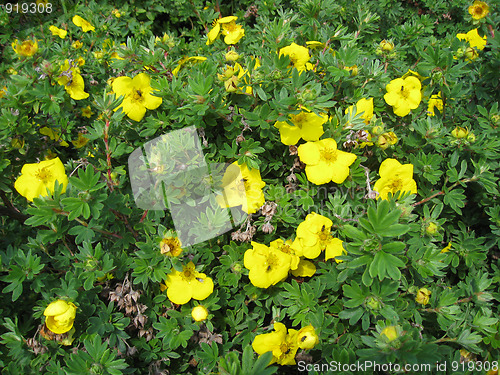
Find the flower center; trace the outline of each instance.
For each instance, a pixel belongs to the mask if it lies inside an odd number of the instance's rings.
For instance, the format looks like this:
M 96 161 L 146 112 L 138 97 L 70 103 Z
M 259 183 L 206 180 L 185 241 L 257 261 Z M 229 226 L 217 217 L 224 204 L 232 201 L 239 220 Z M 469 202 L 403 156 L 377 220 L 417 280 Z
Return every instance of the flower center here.
M 390 185 L 389 185 L 392 192 L 400 191 L 402 189 L 403 185 L 403 183 L 401 179 L 397 178 L 398 179 L 394 179 Z
M 337 150 L 330 148 L 325 148 L 320 151 L 321 155 L 322 158 L 328 162 L 335 162 L 337 158 Z
M 223 29 L 229 33 L 237 31 L 238 27 L 234 21 L 224 24 L 223 25 Z
M 179 241 L 175 238 L 166 238 L 161 241 L 161 253 L 164 254 L 173 256 L 177 256 L 180 254 L 181 250 Z
M 282 352 L 282 356 L 285 356 L 289 354 L 291 350 L 291 346 L 290 343 L 285 342 L 280 345 L 280 351 Z
M 408 89 L 406 89 L 402 84 L 401 88 L 400 95 L 406 99 L 407 99 L 410 93 Z
M 293 252 L 289 245 L 284 244 L 279 247 L 279 250 L 287 254 L 292 254 Z
M 325 226 L 323 226 L 320 233 L 319 232 L 318 236 L 321 242 L 328 241 L 330 238 L 330 230 L 325 228 Z
M 272 272 L 274 267 L 278 264 L 278 260 L 276 256 L 273 254 L 268 254 L 264 265 L 267 265 L 266 272 Z
M 137 101 L 141 101 L 143 100 L 143 96 L 141 95 L 143 95 L 141 90 L 134 90 L 133 94 L 132 92 L 133 98 L 132 96 L 133 100 Z
M 182 278 L 186 281 L 191 281 L 195 279 L 195 274 L 194 269 L 185 267 L 187 268 L 184 268 L 182 274 L 181 273 Z
M 50 180 L 52 178 L 52 174 L 50 170 L 46 169 L 48 168 L 46 167 L 43 168 L 38 170 L 35 175 L 37 178 L 45 184 L 47 184 Z

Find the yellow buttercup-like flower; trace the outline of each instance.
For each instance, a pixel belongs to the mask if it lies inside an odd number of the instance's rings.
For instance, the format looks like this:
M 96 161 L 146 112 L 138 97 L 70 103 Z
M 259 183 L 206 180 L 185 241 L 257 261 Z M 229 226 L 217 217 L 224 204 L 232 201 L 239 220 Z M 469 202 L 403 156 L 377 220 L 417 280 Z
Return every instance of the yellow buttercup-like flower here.
M 161 253 L 168 256 L 175 257 L 179 256 L 182 252 L 181 242 L 180 241 L 177 237 L 171 236 L 167 236 L 160 241 L 160 249 Z
M 361 118 L 363 118 L 365 123 L 369 124 L 373 116 L 373 98 L 368 98 L 370 99 L 361 98 L 356 104 L 356 112 L 357 114 L 361 114 Z M 346 115 L 347 113 L 352 114 L 353 110 L 354 110 L 354 106 L 351 106 L 345 110 Z
M 319 343 L 319 339 L 313 326 L 309 324 L 309 326 L 304 327 L 299 330 L 297 335 L 297 339 L 299 348 L 307 350 L 312 348 Z
M 279 52 L 279 56 L 284 55 L 289 57 L 294 67 L 298 69 L 300 73 L 305 70 L 313 70 L 313 65 L 308 62 L 310 58 L 309 52 L 308 48 L 295 44 L 297 43 L 292 43 L 291 45 L 281 48 Z
M 194 263 L 190 262 L 184 266 L 182 273 L 174 269 L 167 276 L 165 284 L 162 288 L 167 290 L 167 296 L 171 302 L 181 305 L 189 302 L 192 298 L 198 300 L 205 300 L 213 291 L 214 285 L 212 279 L 208 277 L 203 273 L 196 271 Z
M 270 364 L 275 363 L 282 365 L 292 365 L 296 364 L 295 357 L 297 351 L 299 347 L 298 345 L 297 338 L 298 331 L 293 329 L 289 329 L 287 334 L 287 328 L 283 323 L 275 322 L 274 325 L 274 331 L 269 333 L 257 335 L 252 342 L 252 347 L 257 354 L 261 355 L 269 351 L 273 353 L 273 357 Z
M 236 44 L 244 35 L 244 31 L 243 26 L 235 23 L 238 17 L 234 16 L 228 16 L 215 20 L 213 24 L 213 28 L 208 33 L 206 45 L 212 44 L 217 38 L 221 33 L 224 37 L 224 42 L 229 45 L 232 44 Z
M 54 36 L 58 36 L 62 39 L 64 39 L 66 37 L 67 33 L 67 31 L 62 29 L 60 29 L 55 26 L 50 26 L 49 29 Z
M 293 126 L 284 121 L 279 121 L 274 124 L 275 127 L 279 129 L 281 140 L 282 143 L 286 145 L 294 145 L 301 139 L 308 141 L 318 141 L 320 137 L 324 134 L 323 124 L 328 121 L 328 115 L 322 115 L 318 116 L 317 114 L 307 111 L 303 111 L 298 114 L 290 115 L 290 121 L 292 122 Z
M 386 103 L 392 106 L 395 114 L 398 116 L 403 117 L 409 114 L 412 109 L 416 109 L 419 105 L 421 101 L 421 84 L 419 79 L 413 76 L 409 76 L 405 78 L 398 78 L 391 81 L 386 87 L 387 92 L 384 96 Z
M 354 154 L 337 150 L 337 143 L 332 138 L 329 138 L 314 142 L 308 142 L 298 147 L 298 155 L 301 161 L 306 164 L 305 172 L 309 181 L 317 185 L 325 184 L 332 181 L 338 184 L 343 183 L 349 174 L 349 167 L 358 157 Z
M 133 78 L 127 77 L 119 77 L 114 79 L 112 83 L 113 92 L 118 96 L 124 96 L 123 102 L 115 109 L 115 111 L 122 107 L 123 112 L 130 118 L 135 121 L 141 121 L 145 114 L 147 109 L 156 109 L 162 104 L 162 98 L 152 95 L 154 92 L 150 85 L 150 77 L 145 73 L 140 73 Z
M 81 109 L 82 115 L 84 117 L 89 118 L 95 113 L 93 113 L 91 108 L 90 105 L 89 105 Z
M 379 193 L 379 198 L 388 199 L 388 194 L 390 193 L 394 194 L 398 191 L 405 192 L 409 192 L 412 194 L 417 194 L 417 186 L 415 181 L 413 178 L 413 164 L 400 164 L 397 160 L 389 158 L 383 161 L 380 166 L 379 171 L 380 179 L 375 184 L 373 189 Z
M 262 190 L 265 186 L 265 182 L 261 178 L 259 170 L 253 169 L 250 171 L 246 164 L 239 165 L 236 160 L 226 170 L 222 180 L 223 195 L 220 195 L 216 198 L 219 205 L 224 208 L 235 207 L 241 205 L 243 211 L 249 214 L 256 213 L 265 202 L 265 198 Z
M 386 340 L 389 342 L 396 340 L 398 337 L 398 332 L 396 327 L 394 326 L 387 326 L 380 332 L 380 336 L 384 337 L 385 335 Z
M 298 225 L 296 232 L 297 236 L 292 245 L 296 255 L 311 259 L 317 258 L 324 249 L 326 253 L 326 259 L 334 258 L 339 255 L 345 252 L 342 247 L 342 241 L 333 237 L 330 232 L 332 224 L 331 219 L 313 212 L 306 216 L 305 220 Z M 339 243 L 340 245 L 340 252 L 339 249 Z
M 65 333 L 69 331 L 73 328 L 74 321 L 76 316 L 76 312 L 77 308 L 72 302 L 67 302 L 63 300 L 58 300 L 49 304 L 45 310 L 43 314 L 46 317 L 45 322 L 46 325 L 49 330 L 56 334 L 61 334 Z
M 420 288 L 417 292 L 417 294 L 415 300 L 416 302 L 425 306 L 425 305 L 429 303 L 429 300 L 432 292 L 425 288 Z
M 80 74 L 80 70 L 77 66 L 73 66 L 73 62 L 70 66 L 69 60 L 66 60 L 64 64 L 61 68 L 61 73 L 57 79 L 58 84 L 63 86 L 72 99 L 76 100 L 80 100 L 85 99 L 90 95 L 84 91 L 84 82 L 83 78 Z
M 281 251 L 273 247 L 269 247 L 263 244 L 252 241 L 253 248 L 246 251 L 244 257 L 244 265 L 249 271 L 249 278 L 252 284 L 260 288 L 267 288 L 287 278 L 290 268 L 292 259 L 291 255 Z
M 81 28 L 82 28 L 83 32 L 94 31 L 95 29 L 95 27 L 90 23 L 84 19 L 80 16 L 79 15 L 75 15 L 72 19 L 73 23 L 77 26 Z
M 65 192 L 68 184 L 68 179 L 66 175 L 64 166 L 59 158 L 49 160 L 43 161 L 39 163 L 26 164 L 22 167 L 21 174 L 15 182 L 14 186 L 17 191 L 29 201 L 33 201 L 34 198 L 40 196 L 47 196 L 46 188 L 52 193 L 54 192 L 55 182 L 56 180 L 64 186 L 62 192 Z
M 460 33 L 456 35 L 458 39 L 467 41 L 468 42 L 470 47 L 472 48 L 476 48 L 477 50 L 482 51 L 485 47 L 487 43 L 487 39 L 486 35 L 483 37 L 479 36 L 477 27 L 476 29 L 471 30 L 465 34 L 464 33 Z
M 21 43 L 16 39 L 11 45 L 16 54 L 20 56 L 30 57 L 34 55 L 38 50 L 38 45 L 36 40 L 26 40 Z
M 78 40 L 77 40 L 72 43 L 72 48 L 75 49 L 79 49 L 83 47 L 83 43 Z
M 441 91 L 437 93 L 439 94 L 432 95 L 429 100 L 428 104 L 427 115 L 430 116 L 435 116 L 435 108 L 437 108 L 441 113 L 443 109 L 443 101 L 441 98 Z
M 485 2 L 477 0 L 474 1 L 474 2 L 468 9 L 469 14 L 471 15 L 473 19 L 478 20 L 483 18 L 487 16 L 489 12 L 489 6 Z
M 389 147 L 394 145 L 398 142 L 398 138 L 395 133 L 391 131 L 392 132 L 387 132 L 382 134 L 378 136 L 376 144 L 379 147 L 383 150 L 387 149 Z

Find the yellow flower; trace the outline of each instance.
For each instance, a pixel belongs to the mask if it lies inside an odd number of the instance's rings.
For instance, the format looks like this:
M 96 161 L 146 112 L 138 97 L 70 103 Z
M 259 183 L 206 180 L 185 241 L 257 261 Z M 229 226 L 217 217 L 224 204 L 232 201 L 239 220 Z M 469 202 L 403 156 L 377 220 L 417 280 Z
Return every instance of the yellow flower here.
M 225 60 L 228 61 L 234 62 L 238 60 L 240 56 L 236 51 L 232 50 L 229 50 L 225 55 Z
M 113 92 L 118 96 L 124 96 L 123 102 L 115 109 L 115 111 L 122 107 L 124 113 L 130 118 L 135 121 L 141 121 L 145 114 L 147 109 L 156 109 L 162 104 L 162 98 L 152 95 L 154 92 L 150 85 L 150 77 L 145 73 L 141 73 L 132 78 L 123 76 L 114 79 L 112 85 Z
M 52 193 L 54 192 L 55 182 L 56 180 L 64 186 L 62 192 L 65 192 L 68 184 L 68 179 L 66 175 L 64 166 L 59 158 L 57 158 L 40 162 L 40 163 L 25 164 L 22 168 L 21 175 L 15 182 L 14 186 L 17 191 L 29 201 L 33 201 L 33 198 L 40 196 L 47 196 L 46 188 Z
M 286 145 L 295 145 L 301 138 L 307 141 L 318 141 L 320 137 L 324 134 L 323 126 L 328 120 L 328 115 L 320 115 L 307 111 L 303 111 L 298 114 L 290 115 L 290 121 L 292 122 L 293 126 L 284 121 L 279 121 L 274 124 L 274 127 L 278 128 L 280 133 L 281 142 Z
M 437 108 L 441 113 L 443 109 L 443 101 L 441 98 L 441 91 L 437 93 L 439 94 L 432 95 L 429 100 L 428 104 L 427 115 L 430 116 L 435 116 L 435 108 Z
M 398 116 L 403 117 L 409 114 L 411 109 L 416 109 L 419 105 L 421 101 L 421 84 L 419 79 L 413 76 L 409 76 L 405 78 L 398 78 L 391 81 L 386 87 L 387 92 L 384 96 L 386 103 L 392 106 L 395 114 Z
M 438 232 L 439 228 L 437 224 L 433 222 L 429 222 L 425 228 L 425 232 L 430 236 L 432 236 L 436 234 Z
M 274 247 L 269 247 L 263 244 L 252 241 L 253 248 L 246 251 L 244 255 L 244 265 L 249 271 L 249 278 L 252 284 L 260 288 L 267 288 L 287 278 L 290 268 L 292 259 L 291 255 L 279 250 Z
M 82 113 L 82 116 L 88 118 L 89 118 L 94 114 L 91 109 L 90 105 L 87 106 L 81 109 Z
M 313 326 L 309 324 L 309 326 L 304 327 L 299 330 L 297 336 L 298 344 L 299 348 L 307 350 L 312 348 L 319 343 L 319 339 L 317 335 Z
M 380 336 L 385 336 L 389 343 L 390 342 L 391 342 L 398 338 L 398 334 L 397 330 L 395 326 L 387 326 L 380 332 Z
M 54 141 L 59 142 L 60 145 L 64 147 L 68 147 L 70 145 L 65 141 L 60 139 L 61 134 L 47 127 L 43 127 L 39 130 L 40 134 L 48 136 L 51 140 L 56 140 Z
M 429 303 L 429 300 L 431 293 L 432 292 L 425 288 L 420 288 L 417 292 L 417 294 L 415 300 L 416 302 L 425 306 L 425 305 Z
M 383 150 L 387 149 L 390 146 L 395 145 L 398 141 L 398 139 L 394 132 L 390 131 L 392 132 L 387 132 L 380 135 L 377 140 L 377 146 L 381 148 Z
M 328 254 L 336 253 L 338 243 L 334 239 L 330 233 L 330 230 L 333 223 L 330 219 L 314 212 L 312 212 L 306 216 L 305 220 L 298 225 L 296 232 L 297 236 L 292 245 L 296 255 L 305 257 L 311 259 L 318 257 L 323 250 L 327 250 Z
M 369 124 L 373 116 L 373 98 L 368 98 L 370 99 L 361 98 L 356 104 L 356 112 L 359 116 L 361 113 L 361 118 L 363 118 L 365 123 Z M 347 114 L 352 114 L 353 110 L 354 110 L 354 106 L 351 106 L 345 110 L 346 115 Z
M 467 41 L 469 44 L 470 48 L 475 48 L 480 51 L 484 49 L 487 43 L 487 39 L 486 35 L 483 37 L 479 36 L 477 27 L 476 29 L 471 30 L 465 34 L 461 33 L 460 33 L 456 35 L 458 39 Z
M 93 26 L 87 21 L 78 15 L 75 15 L 72 19 L 73 23 L 77 26 L 82 28 L 83 32 L 94 31 L 95 29 L 95 27 Z
M 394 194 L 398 191 L 405 192 L 409 192 L 412 194 L 417 194 L 417 186 L 415 181 L 413 178 L 413 164 L 407 164 L 401 165 L 396 159 L 388 158 L 381 163 L 379 170 L 380 179 L 375 184 L 373 189 L 379 193 L 379 198 L 388 199 L 388 194 L 390 193 Z
M 83 78 L 80 74 L 80 70 L 78 67 L 70 65 L 69 60 L 65 60 L 64 64 L 61 68 L 61 73 L 57 79 L 58 84 L 63 86 L 72 99 L 76 100 L 80 100 L 85 99 L 90 95 L 84 91 L 84 82 Z
M 483 1 L 475 0 L 474 2 L 468 9 L 469 14 L 471 15 L 473 19 L 478 20 L 483 18 L 487 16 L 489 12 L 489 6 L 485 3 Z
M 170 236 L 162 239 L 160 243 L 160 249 L 162 254 L 173 257 L 176 257 L 180 255 L 182 251 L 181 243 L 179 239 L 176 237 Z
M 337 143 L 332 138 L 329 138 L 314 142 L 308 142 L 298 147 L 298 155 L 301 161 L 306 164 L 305 172 L 309 181 L 317 185 L 325 184 L 332 181 L 338 184 L 343 183 L 349 174 L 349 167 L 358 157 L 354 154 L 337 150 Z
M 337 262 L 335 263 L 340 263 L 344 261 L 335 258 L 338 256 L 341 256 L 346 253 L 346 251 L 343 246 L 343 241 L 337 238 L 331 238 L 330 243 L 326 246 L 325 253 L 325 260 L 333 259 Z
M 182 68 L 186 65 L 190 63 L 192 64 L 204 61 L 208 59 L 206 57 L 198 56 L 192 56 L 190 57 L 185 57 L 180 60 L 177 66 L 172 72 L 173 75 L 176 76 Z
M 193 308 L 191 314 L 193 319 L 198 322 L 206 320 L 208 316 L 208 310 L 203 306 L 202 305 L 198 305 Z
M 72 43 L 72 48 L 74 49 L 78 49 L 82 48 L 83 44 L 83 43 L 78 40 L 76 40 L 76 41 Z
M 32 41 L 33 40 L 26 40 L 24 41 L 20 44 L 18 40 L 16 39 L 11 45 L 16 54 L 20 56 L 24 56 L 29 57 L 33 56 L 38 50 L 38 45 L 36 40 Z
M 167 296 L 171 302 L 181 305 L 189 302 L 192 298 L 198 300 L 205 300 L 213 291 L 214 285 L 212 279 L 208 277 L 204 274 L 196 271 L 194 263 L 190 262 L 185 266 L 184 265 L 182 273 L 174 269 L 167 276 L 165 284 L 167 291 Z
M 207 36 L 207 40 L 206 45 L 212 44 L 217 38 L 220 34 L 225 35 L 224 42 L 229 45 L 232 44 L 236 44 L 244 35 L 244 31 L 243 26 L 235 23 L 235 22 L 238 17 L 234 16 L 227 16 L 214 21 L 213 27 L 209 32 Z
M 257 335 L 252 342 L 252 347 L 257 354 L 261 355 L 269 351 L 273 353 L 273 357 L 270 363 L 271 364 L 276 362 L 281 365 L 292 365 L 296 364 L 295 360 L 295 356 L 298 349 L 297 336 L 298 332 L 293 329 L 289 329 L 287 334 L 287 329 L 285 325 L 276 321 L 274 324 L 274 332 Z
M 293 241 L 291 240 L 287 240 L 286 242 L 281 239 L 276 239 L 278 240 L 275 240 L 270 243 L 269 247 L 283 252 L 290 255 L 291 256 L 290 265 L 290 269 L 293 270 L 297 269 L 299 265 L 300 261 L 300 257 L 295 254 L 295 250 L 291 247 Z
M 358 75 L 359 71 L 357 65 L 352 65 L 354 66 L 347 66 L 343 68 L 345 70 L 351 72 L 351 76 L 355 77 L 356 76 Z
M 2 89 L 0 91 L 0 99 L 4 97 L 5 96 L 7 91 L 7 87 L 4 85 Z
M 306 43 L 307 47 L 311 48 L 312 49 L 324 49 L 326 45 L 324 43 L 317 41 L 307 41 Z
M 70 331 L 73 327 L 74 322 L 76 314 L 76 306 L 71 302 L 67 302 L 63 300 L 58 300 L 49 304 L 45 310 L 43 314 L 46 317 L 45 322 L 46 325 L 49 330 L 56 334 L 62 334 Z
M 79 148 L 83 147 L 88 143 L 89 139 L 85 137 L 82 133 L 78 133 L 78 137 L 77 140 L 73 140 L 72 143 L 73 144 L 75 148 Z
M 449 252 L 452 246 L 452 242 L 450 241 L 447 246 L 442 249 L 441 252 L 442 253 L 444 253 Z
M 242 206 L 242 210 L 248 214 L 252 214 L 258 211 L 265 202 L 265 198 L 262 190 L 265 186 L 265 182 L 261 178 L 259 170 L 253 169 L 250 171 L 246 164 L 239 165 L 236 160 L 227 168 L 222 180 L 223 195 L 220 195 L 216 198 L 219 205 L 224 208 Z
M 121 14 L 119 10 L 118 9 L 114 9 L 113 8 L 112 13 L 116 18 L 120 18 L 121 16 Z
M 316 266 L 311 262 L 302 258 L 301 257 L 298 265 L 296 269 L 291 269 L 291 272 L 293 276 L 298 277 L 310 277 L 314 275 L 316 271 Z
M 308 62 L 310 58 L 309 52 L 308 48 L 301 46 L 297 45 L 296 43 L 292 43 L 291 45 L 281 48 L 279 52 L 279 56 L 284 55 L 289 57 L 294 67 L 298 69 L 300 73 L 305 70 L 309 70 L 313 69 L 313 65 Z
M 67 31 L 62 29 L 60 29 L 55 26 L 50 26 L 49 29 L 51 31 L 52 35 L 58 36 L 62 39 L 64 39 L 66 37 L 67 33 Z

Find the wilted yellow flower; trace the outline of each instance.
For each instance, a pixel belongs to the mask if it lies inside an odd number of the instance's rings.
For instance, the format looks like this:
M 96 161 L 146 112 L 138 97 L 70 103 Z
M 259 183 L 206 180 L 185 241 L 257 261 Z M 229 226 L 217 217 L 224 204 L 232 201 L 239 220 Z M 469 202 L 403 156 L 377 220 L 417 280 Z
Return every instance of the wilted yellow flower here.
M 309 70 L 313 69 L 312 64 L 308 62 L 310 58 L 309 52 L 308 48 L 295 44 L 297 43 L 292 43 L 291 45 L 281 48 L 279 52 L 279 56 L 284 55 L 289 57 L 294 67 L 298 69 L 300 72 L 305 70 Z
M 36 40 L 26 40 L 21 43 L 16 39 L 13 43 L 12 41 L 12 47 L 16 54 L 20 56 L 30 57 L 34 55 L 38 50 L 38 45 Z
M 449 252 L 452 246 L 452 242 L 450 241 L 447 246 L 442 249 L 441 252 L 442 253 L 444 253 Z
M 301 161 L 306 164 L 305 172 L 309 181 L 317 185 L 325 184 L 332 181 L 338 184 L 343 183 L 349 174 L 349 166 L 354 163 L 357 157 L 355 154 L 337 150 L 337 143 L 331 138 L 327 138 L 316 142 L 308 142 L 298 147 L 298 155 Z
M 280 133 L 281 142 L 286 145 L 294 145 L 301 139 L 308 141 L 318 141 L 323 134 L 324 133 L 323 124 L 328 121 L 328 117 L 326 114 L 318 115 L 312 112 L 307 111 L 303 111 L 298 114 L 294 114 L 290 115 L 290 121 L 293 125 L 293 126 L 284 121 L 277 121 L 274 125 L 274 127 L 278 128 Z
M 441 91 L 437 93 L 439 94 L 433 95 L 431 96 L 428 103 L 427 115 L 430 116 L 434 116 L 435 114 L 435 108 L 437 108 L 441 113 L 443 109 L 443 101 L 441 98 Z
M 202 305 L 198 305 L 193 308 L 191 314 L 193 319 L 198 322 L 206 320 L 208 316 L 208 310 L 203 306 Z
M 255 169 L 250 170 L 246 164 L 239 165 L 236 160 L 227 168 L 222 179 L 223 194 L 216 197 L 218 204 L 224 208 L 235 207 L 241 205 L 243 211 L 249 214 L 256 213 L 265 202 L 265 198 L 262 190 L 265 186 L 265 182 L 261 178 L 259 170 Z
M 39 130 L 40 134 L 48 136 L 51 140 L 53 140 L 57 142 L 59 142 L 60 145 L 64 147 L 68 147 L 69 145 L 66 141 L 62 140 L 61 139 L 61 135 L 60 133 L 55 131 L 50 128 L 46 127 L 43 127 Z
M 420 288 L 417 292 L 417 294 L 415 300 L 418 303 L 424 305 L 428 304 L 431 293 L 432 292 L 425 288 Z
M 72 143 L 73 144 L 75 148 L 80 148 L 85 146 L 89 141 L 89 139 L 85 137 L 82 133 L 78 133 L 78 137 L 77 140 L 73 140 Z
M 244 31 L 243 26 L 235 23 L 235 22 L 238 17 L 234 16 L 228 16 L 215 20 L 213 23 L 213 27 L 208 33 L 206 45 L 212 44 L 217 38 L 221 34 L 225 37 L 224 42 L 229 45 L 232 44 L 236 44 L 244 35 Z
M 405 78 L 398 78 L 391 81 L 386 87 L 387 92 L 384 96 L 386 103 L 392 106 L 394 113 L 398 116 L 403 117 L 409 114 L 412 109 L 416 109 L 419 105 L 421 101 L 421 84 L 419 79 L 413 76 L 410 76 Z
M 394 194 L 398 191 L 405 192 L 409 192 L 413 194 L 417 194 L 417 186 L 415 181 L 413 178 L 413 164 L 401 164 L 395 159 L 390 158 L 383 161 L 380 166 L 379 171 L 380 179 L 376 181 L 373 189 L 379 193 L 379 198 L 384 199 L 388 199 L 388 194 L 390 193 Z
M 388 147 L 394 145 L 398 142 L 398 138 L 395 133 L 391 131 L 392 132 L 387 132 L 380 135 L 377 140 L 377 146 L 381 148 L 383 150 L 387 149 Z
M 83 32 L 94 31 L 95 29 L 95 27 L 87 21 L 80 16 L 79 15 L 75 15 L 72 19 L 73 23 L 77 26 L 81 28 L 82 28 Z
M 69 331 L 73 328 L 74 321 L 76 316 L 76 312 L 77 308 L 72 302 L 67 302 L 63 300 L 58 300 L 49 304 L 42 314 L 46 317 L 45 322 L 46 325 L 49 330 L 56 334 L 61 334 L 65 333 Z
M 17 191 L 29 201 L 33 201 L 34 198 L 40 196 L 47 196 L 47 187 L 52 194 L 54 191 L 55 183 L 56 179 L 63 187 L 62 192 L 65 192 L 68 184 L 68 179 L 66 175 L 64 166 L 58 157 L 54 159 L 43 161 L 39 163 L 26 164 L 22 167 L 21 174 L 16 180 L 14 186 Z
M 361 118 L 363 118 L 365 123 L 369 124 L 373 116 L 373 98 L 368 98 L 370 99 L 361 98 L 356 104 L 356 112 L 359 116 L 361 113 Z M 345 111 L 346 114 L 352 114 L 354 109 L 354 105 L 353 105 L 348 108 Z
M 487 16 L 489 12 L 489 7 L 485 2 L 477 0 L 474 1 L 474 2 L 468 9 L 469 14 L 471 15 L 473 19 L 478 20 L 483 18 Z
M 57 79 L 58 84 L 63 86 L 72 99 L 76 100 L 80 100 L 85 99 L 90 95 L 84 91 L 84 82 L 83 78 L 80 74 L 80 70 L 78 67 L 70 65 L 69 60 L 66 60 L 64 64 L 61 68 L 61 73 Z
M 179 256 L 182 252 L 182 249 L 180 240 L 176 237 L 172 236 L 168 236 L 168 237 L 163 238 L 160 243 L 160 249 L 161 253 L 168 256 L 175 257 Z
M 202 300 L 206 299 L 213 291 L 214 285 L 212 279 L 208 277 L 203 273 L 196 271 L 194 263 L 190 262 L 184 266 L 182 273 L 174 269 L 167 276 L 165 284 L 162 288 L 167 290 L 167 296 L 172 303 L 179 304 L 184 304 L 190 301 L 191 299 Z
M 124 98 L 122 102 L 115 110 L 115 111 L 122 107 L 123 112 L 130 118 L 135 121 L 141 121 L 145 114 L 147 109 L 156 109 L 162 104 L 162 98 L 153 95 L 154 91 L 150 85 L 150 77 L 145 73 L 141 73 L 132 78 L 123 76 L 114 79 L 112 83 L 113 92 L 118 96 L 123 96 Z

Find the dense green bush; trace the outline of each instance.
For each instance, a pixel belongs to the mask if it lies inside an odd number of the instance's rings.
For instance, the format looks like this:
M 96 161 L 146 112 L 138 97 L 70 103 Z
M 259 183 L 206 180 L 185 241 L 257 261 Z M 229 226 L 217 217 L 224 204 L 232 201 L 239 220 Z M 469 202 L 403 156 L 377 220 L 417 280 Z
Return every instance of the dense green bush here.
M 198 0 L 107 2 L 36 1 L 36 8 L 7 5 L 0 9 L 0 89 L 0 231 L 1 340 L 0 363 L 5 373 L 92 374 L 142 373 L 146 374 L 401 373 L 408 364 L 407 373 L 499 373 L 500 202 L 498 186 L 500 147 L 498 3 L 459 0 L 371 1 L 320 0 L 203 2 Z M 241 210 L 231 209 L 233 226 L 228 232 L 228 207 L 240 204 Z

